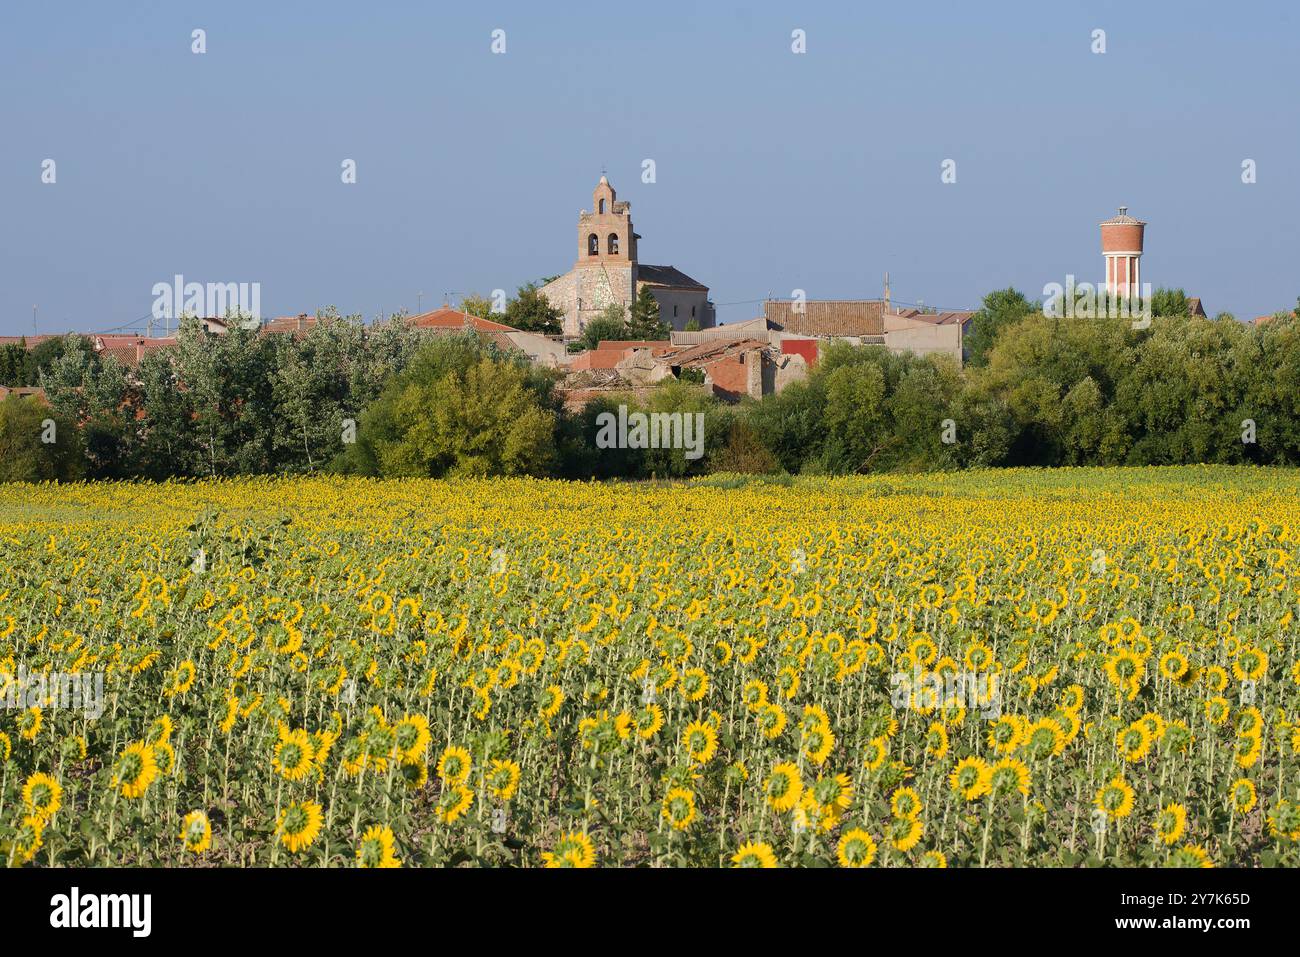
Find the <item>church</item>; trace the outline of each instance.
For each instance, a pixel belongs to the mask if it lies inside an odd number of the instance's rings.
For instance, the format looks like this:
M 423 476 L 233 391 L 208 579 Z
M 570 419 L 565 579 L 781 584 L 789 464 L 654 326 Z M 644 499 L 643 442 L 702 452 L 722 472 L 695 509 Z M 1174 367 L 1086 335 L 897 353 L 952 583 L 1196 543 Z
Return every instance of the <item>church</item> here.
M 543 286 L 540 291 L 557 308 L 563 311 L 563 332 L 566 337 L 579 337 L 587 322 L 599 315 L 613 302 L 629 308 L 643 286 L 648 287 L 658 303 L 662 320 L 670 329 L 709 328 L 715 325 L 715 315 L 708 288 L 672 266 L 651 265 L 638 262 L 637 244 L 640 237 L 633 229 L 629 202 L 617 200 L 615 191 L 603 174 L 594 190 L 592 209 L 580 212 L 577 234 L 577 259 L 572 269 Z

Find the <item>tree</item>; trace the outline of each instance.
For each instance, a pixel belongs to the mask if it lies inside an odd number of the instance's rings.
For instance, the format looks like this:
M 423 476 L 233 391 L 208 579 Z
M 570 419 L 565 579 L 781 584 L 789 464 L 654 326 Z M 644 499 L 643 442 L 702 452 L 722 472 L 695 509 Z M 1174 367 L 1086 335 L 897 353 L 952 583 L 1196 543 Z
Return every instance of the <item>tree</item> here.
M 1134 349 L 1142 334 L 1132 330 L 1130 319 L 1069 319 L 1033 314 L 1006 328 L 986 358 L 986 365 L 971 376 L 968 401 L 987 410 L 1006 409 L 1012 434 L 1003 464 L 1048 466 L 1059 464 L 1093 450 L 1107 449 L 1102 460 L 1113 464 L 1124 455 L 1127 442 L 1121 422 L 1111 406 L 1122 376 L 1134 360 Z M 1099 446 L 1089 432 L 1078 432 L 1074 414 L 1097 413 L 1103 417 Z M 1087 378 L 1093 383 L 1071 397 L 1073 390 Z
M 988 355 L 996 343 L 1002 331 L 1039 308 L 1016 289 L 1009 287 L 988 294 L 984 297 L 981 308 L 972 316 L 964 342 L 965 359 L 969 365 L 978 367 L 986 364 Z
M 1156 289 L 1152 295 L 1152 316 L 1169 317 L 1186 317 L 1190 315 L 1190 308 L 1185 291 L 1181 289 L 1168 289 L 1161 287 Z
M 472 293 L 462 298 L 460 305 L 460 311 L 477 317 L 498 321 L 502 319 L 502 315 L 497 315 L 495 320 L 493 320 L 492 310 L 493 306 L 492 300 L 474 293 Z
M 23 380 L 16 385 L 39 385 L 41 374 L 46 371 L 67 352 L 78 351 L 91 359 L 95 359 L 95 348 L 89 339 L 75 332 L 47 339 L 31 350 L 23 376 Z
M 726 445 L 710 457 L 710 471 L 746 474 L 772 474 L 780 471 L 780 464 L 772 453 L 762 442 L 754 429 L 745 421 L 737 420 L 732 422 L 726 437 Z
M 66 351 L 40 374 L 40 384 L 53 408 L 67 421 L 80 425 L 86 476 L 93 479 L 125 478 L 131 474 L 131 460 L 134 454 L 134 429 L 132 389 L 123 366 L 114 359 L 106 359 L 79 349 Z
M 7 343 L 0 347 L 0 386 L 14 387 L 23 385 L 27 383 L 30 375 L 30 355 L 24 341 L 16 343 Z
M 0 403 L 0 482 L 71 481 L 81 476 L 81 455 L 77 431 L 74 425 L 34 396 L 22 397 L 11 395 Z
M 631 339 L 645 341 L 657 341 L 667 339 L 670 333 L 669 327 L 662 320 L 660 307 L 649 286 L 642 284 L 630 309 L 628 324 L 628 335 Z
M 699 320 L 693 316 L 684 325 L 683 330 L 687 332 L 696 332 L 700 331 L 701 327 Z
M 584 326 L 579 340 L 585 349 L 595 349 L 601 341 L 614 340 L 624 340 L 633 338 L 629 331 L 624 307 L 618 303 L 611 303 L 596 317 Z
M 418 476 L 543 475 L 554 467 L 556 414 L 550 374 L 498 351 L 490 342 L 472 333 L 440 336 L 423 347 L 406 370 L 392 380 L 379 398 L 365 410 L 358 425 L 357 440 L 340 466 L 345 470 L 383 476 Z
M 535 284 L 529 283 L 518 288 L 517 297 L 508 303 L 504 316 L 501 320 L 507 325 L 519 330 L 546 335 L 562 335 L 562 321 L 564 314 L 562 310 L 552 305 L 548 298 L 541 293 Z

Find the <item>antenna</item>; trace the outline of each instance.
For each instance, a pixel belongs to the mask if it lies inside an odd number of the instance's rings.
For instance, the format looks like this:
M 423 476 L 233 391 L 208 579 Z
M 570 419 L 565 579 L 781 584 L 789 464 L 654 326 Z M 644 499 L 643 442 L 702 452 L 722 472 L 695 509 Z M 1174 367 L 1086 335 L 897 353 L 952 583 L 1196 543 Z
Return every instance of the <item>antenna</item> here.
M 417 314 L 421 313 L 423 312 L 422 307 L 423 292 L 421 291 L 417 293 Z

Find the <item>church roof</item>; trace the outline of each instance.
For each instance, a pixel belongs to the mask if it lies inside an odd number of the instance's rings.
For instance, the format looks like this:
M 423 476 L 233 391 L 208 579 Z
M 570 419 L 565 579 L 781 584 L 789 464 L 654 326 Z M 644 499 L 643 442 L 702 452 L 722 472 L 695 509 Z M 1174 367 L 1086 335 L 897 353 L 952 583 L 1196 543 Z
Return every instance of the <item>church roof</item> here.
M 672 266 L 653 265 L 638 263 L 637 268 L 637 282 L 651 285 L 676 288 L 683 288 L 702 289 L 707 291 L 707 287 L 688 276 Z

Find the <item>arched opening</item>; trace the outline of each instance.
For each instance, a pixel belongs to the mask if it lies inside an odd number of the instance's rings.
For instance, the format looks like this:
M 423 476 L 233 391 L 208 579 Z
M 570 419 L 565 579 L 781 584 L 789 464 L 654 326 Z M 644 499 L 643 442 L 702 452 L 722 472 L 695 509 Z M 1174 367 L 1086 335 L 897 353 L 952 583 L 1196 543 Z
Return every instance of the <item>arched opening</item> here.
M 599 254 L 599 239 L 597 234 L 593 233 L 588 236 L 588 255 L 595 256 Z
M 606 213 L 606 201 L 603 197 L 599 201 L 599 213 L 602 214 Z
M 609 255 L 617 255 L 619 251 L 618 246 L 618 236 L 615 232 L 608 235 L 608 242 L 607 247 Z

